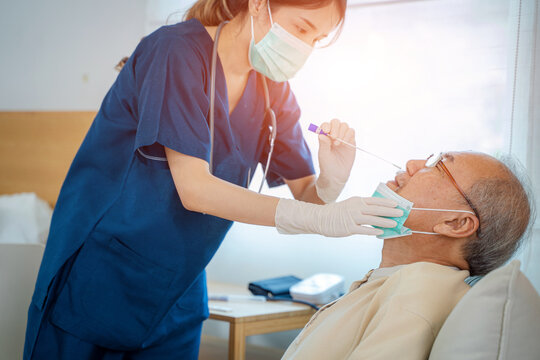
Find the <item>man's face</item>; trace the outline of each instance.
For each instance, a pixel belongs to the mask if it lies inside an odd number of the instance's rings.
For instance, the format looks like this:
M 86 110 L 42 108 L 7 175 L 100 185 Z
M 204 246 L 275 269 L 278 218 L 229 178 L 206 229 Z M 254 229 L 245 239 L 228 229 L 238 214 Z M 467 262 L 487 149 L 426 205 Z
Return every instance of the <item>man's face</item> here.
M 398 172 L 394 181 L 387 181 L 387 186 L 403 197 L 413 202 L 415 208 L 451 209 L 473 211 L 447 175 L 440 166 L 425 168 L 426 159 L 422 160 L 411 160 L 407 162 L 406 171 Z M 466 193 L 479 177 L 492 177 L 500 168 L 498 161 L 487 155 L 470 152 L 450 152 L 443 155 L 443 162 L 459 186 Z M 425 231 L 432 231 L 432 226 L 436 224 L 442 214 L 437 212 L 418 211 L 413 210 L 406 221 L 405 226 L 414 230 Z

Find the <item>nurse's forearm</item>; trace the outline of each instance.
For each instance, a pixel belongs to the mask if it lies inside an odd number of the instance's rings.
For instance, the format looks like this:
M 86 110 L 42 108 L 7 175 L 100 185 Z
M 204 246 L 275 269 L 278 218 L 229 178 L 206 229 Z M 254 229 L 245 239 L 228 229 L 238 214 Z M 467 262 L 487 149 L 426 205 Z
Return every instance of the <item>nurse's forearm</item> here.
M 324 204 L 324 202 L 318 197 L 315 184 L 316 184 L 317 177 L 315 175 L 312 175 L 301 178 L 292 180 L 284 180 L 289 187 L 295 199 L 307 202 L 318 204 Z
M 210 175 L 197 181 L 191 190 L 189 207 L 191 211 L 201 212 L 234 221 L 258 225 L 275 226 L 275 214 L 277 205 L 279 198 L 260 194 L 222 180 Z
M 295 197 L 296 200 L 299 200 L 312 203 L 319 204 L 324 204 L 324 202 L 318 197 L 315 186 L 314 184 L 310 184 L 305 190 L 300 197 Z
M 167 159 L 176 188 L 183 205 L 186 209 L 219 217 L 230 220 L 259 225 L 275 226 L 275 213 L 279 198 L 259 194 L 215 177 L 209 174 L 208 163 L 195 157 L 188 156 L 166 148 Z

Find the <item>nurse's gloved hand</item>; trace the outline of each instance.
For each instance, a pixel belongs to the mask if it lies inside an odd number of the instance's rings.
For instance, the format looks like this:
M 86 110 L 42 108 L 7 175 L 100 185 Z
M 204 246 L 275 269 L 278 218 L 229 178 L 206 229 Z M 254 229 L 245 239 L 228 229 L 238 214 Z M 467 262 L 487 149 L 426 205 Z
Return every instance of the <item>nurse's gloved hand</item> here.
M 345 123 L 335 119 L 328 123 L 323 123 L 319 128 L 331 136 L 319 135 L 319 156 L 320 174 L 316 183 L 316 190 L 320 199 L 327 203 L 335 202 L 342 190 L 348 180 L 355 157 L 356 151 L 355 149 L 340 142 L 338 138 L 355 145 L 355 131 Z
M 369 198 L 353 197 L 346 200 L 332 204 L 320 205 L 289 199 L 280 199 L 277 206 L 275 217 L 275 222 L 278 232 L 285 234 L 319 234 L 330 237 L 343 237 L 355 234 L 376 235 L 381 235 L 384 231 L 366 226 L 373 225 L 391 228 L 397 225 L 394 220 L 381 217 L 398 217 L 403 215 L 402 210 L 395 208 L 398 204 L 390 199 L 367 197 Z

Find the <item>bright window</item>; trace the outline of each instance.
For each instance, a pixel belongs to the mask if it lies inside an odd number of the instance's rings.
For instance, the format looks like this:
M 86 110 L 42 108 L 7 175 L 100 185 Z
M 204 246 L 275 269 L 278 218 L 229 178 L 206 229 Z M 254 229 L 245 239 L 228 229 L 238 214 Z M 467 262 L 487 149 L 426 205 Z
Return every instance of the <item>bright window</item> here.
M 420 158 L 442 150 L 474 150 L 495 154 L 506 150 L 509 126 L 505 106 L 508 52 L 507 48 L 508 0 L 439 0 L 435 1 L 379 1 L 370 6 L 351 4 L 343 34 L 334 46 L 316 52 L 292 84 L 303 110 L 302 122 L 304 128 L 311 122 L 319 123 L 335 117 L 350 124 L 357 130 L 357 145 L 402 165 L 410 158 Z M 382 180 L 392 176 L 395 169 L 359 152 L 353 174 L 345 195 L 366 195 Z M 315 154 L 317 150 L 316 138 L 311 134 L 305 134 Z

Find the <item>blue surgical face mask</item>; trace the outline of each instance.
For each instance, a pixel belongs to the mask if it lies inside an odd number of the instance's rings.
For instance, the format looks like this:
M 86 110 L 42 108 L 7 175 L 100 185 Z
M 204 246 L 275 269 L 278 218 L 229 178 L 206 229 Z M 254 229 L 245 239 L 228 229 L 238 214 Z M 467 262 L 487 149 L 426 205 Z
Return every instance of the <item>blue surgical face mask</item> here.
M 404 226 L 404 224 L 412 210 L 444 212 L 460 212 L 474 214 L 473 212 L 464 210 L 437 209 L 419 208 L 414 208 L 412 202 L 402 197 L 393 191 L 384 183 L 380 183 L 372 196 L 375 197 L 391 199 L 397 202 L 397 207 L 403 211 L 403 216 L 398 217 L 389 218 L 396 221 L 397 225 L 393 228 L 384 228 L 376 226 L 375 227 L 383 230 L 383 234 L 376 236 L 380 239 L 387 239 L 411 235 L 415 233 L 433 235 L 439 235 L 439 233 L 418 231 L 414 231 Z
M 298 38 L 288 32 L 278 24 L 274 22 L 271 15 L 269 2 L 267 2 L 270 20 L 272 25 L 269 31 L 259 42 L 255 44 L 253 21 L 253 17 L 251 17 L 251 41 L 249 49 L 249 60 L 253 69 L 274 81 L 282 82 L 291 79 L 304 64 L 311 53 L 313 48 Z

